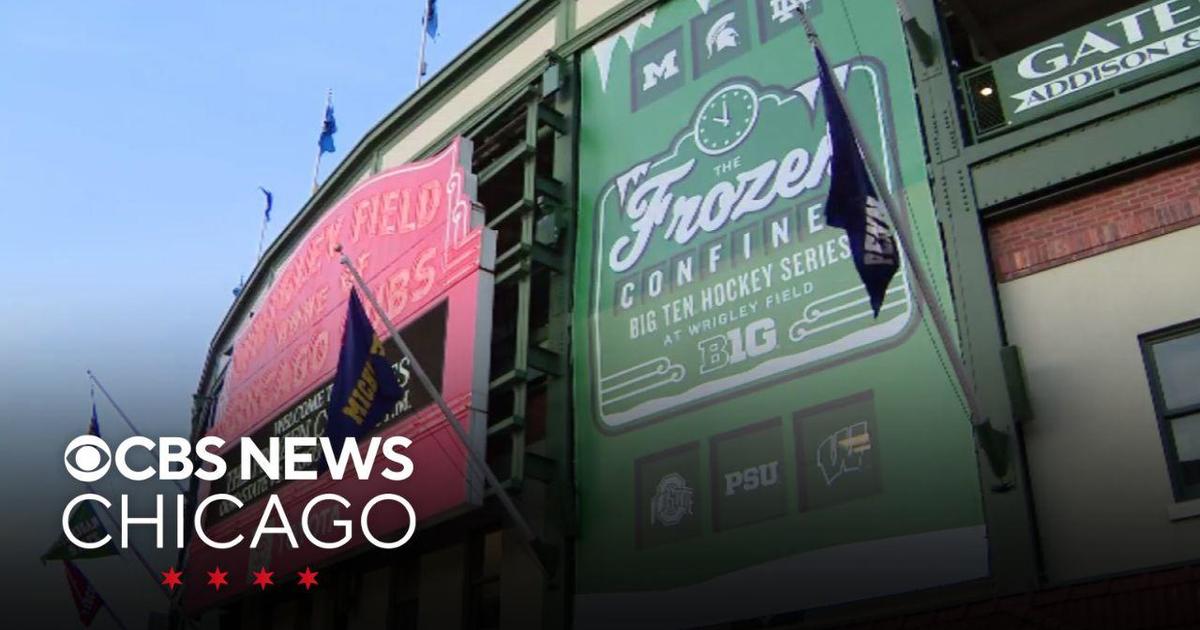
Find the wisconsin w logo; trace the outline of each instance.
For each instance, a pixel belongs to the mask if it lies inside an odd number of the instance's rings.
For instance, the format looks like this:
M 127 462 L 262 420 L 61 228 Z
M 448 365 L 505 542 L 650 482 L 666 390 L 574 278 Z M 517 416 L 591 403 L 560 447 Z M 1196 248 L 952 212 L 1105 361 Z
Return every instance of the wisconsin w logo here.
M 837 479 L 846 474 L 861 471 L 864 467 L 865 456 L 871 449 L 871 436 L 866 422 L 859 422 L 839 430 L 823 440 L 817 450 L 817 464 L 822 473 L 827 486 L 832 485 Z

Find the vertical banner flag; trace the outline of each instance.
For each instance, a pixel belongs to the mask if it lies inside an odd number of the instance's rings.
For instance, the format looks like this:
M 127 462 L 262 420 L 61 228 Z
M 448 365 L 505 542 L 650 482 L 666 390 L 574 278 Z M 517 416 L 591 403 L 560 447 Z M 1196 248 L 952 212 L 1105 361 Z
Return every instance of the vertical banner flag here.
M 385 355 L 382 341 L 378 339 L 356 291 L 351 288 L 338 363 L 330 396 L 325 434 L 339 453 L 346 437 L 359 438 L 369 433 L 384 416 L 392 412 L 397 403 L 405 400 L 405 393 Z
M 98 613 L 106 604 L 84 574 L 71 561 L 65 561 L 64 568 L 67 580 L 79 617 L 80 621 L 84 627 L 89 627 Z
M 321 134 L 319 138 L 320 153 L 333 153 L 336 149 L 334 142 L 334 135 L 338 129 L 334 115 L 334 108 L 331 101 L 326 107 Z
M 98 437 L 101 437 L 96 406 L 94 400 L 92 403 L 91 415 L 89 423 L 88 434 Z
M 74 509 L 68 518 L 68 525 L 73 535 L 82 542 L 93 543 L 105 539 L 109 534 L 90 502 L 81 502 Z M 85 549 L 72 544 L 63 533 L 41 557 L 42 561 L 53 560 L 67 560 L 97 558 L 115 555 L 119 553 L 115 543 L 112 539 L 101 547 L 93 549 Z
M 438 32 L 437 0 L 427 0 L 427 4 L 425 16 L 425 30 L 429 37 L 436 39 Z
M 265 198 L 264 223 L 270 222 L 271 211 L 273 206 L 273 193 L 260 185 L 259 190 L 264 194 Z
M 825 212 L 827 225 L 844 229 L 847 233 L 853 261 L 867 291 L 874 316 L 878 318 L 889 284 L 899 269 L 899 253 L 893 231 L 879 196 L 871 182 L 858 140 L 855 136 L 848 116 L 837 93 L 836 80 L 820 50 L 813 49 L 817 59 L 822 99 L 826 112 L 832 154 L 830 158 L 831 178 Z

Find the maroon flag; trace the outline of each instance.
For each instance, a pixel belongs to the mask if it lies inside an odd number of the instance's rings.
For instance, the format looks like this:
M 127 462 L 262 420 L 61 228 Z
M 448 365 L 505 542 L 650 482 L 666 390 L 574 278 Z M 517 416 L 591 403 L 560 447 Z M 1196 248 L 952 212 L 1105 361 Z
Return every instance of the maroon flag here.
M 71 561 L 64 561 L 64 565 L 67 581 L 81 621 L 84 627 L 89 627 L 97 614 L 106 604 L 83 573 Z

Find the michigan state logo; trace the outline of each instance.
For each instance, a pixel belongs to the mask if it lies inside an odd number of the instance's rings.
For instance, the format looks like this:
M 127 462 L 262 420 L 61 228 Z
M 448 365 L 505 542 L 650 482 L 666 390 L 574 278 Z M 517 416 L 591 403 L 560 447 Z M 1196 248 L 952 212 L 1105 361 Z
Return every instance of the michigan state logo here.
M 670 416 L 755 386 L 881 348 L 907 331 L 915 309 L 904 273 L 892 283 L 876 320 L 854 265 L 845 232 L 824 224 L 823 204 L 828 192 L 831 146 L 816 77 L 793 86 L 762 86 L 750 77 L 728 78 L 700 99 L 670 144 L 617 172 L 595 200 L 589 331 L 593 378 L 593 405 L 602 428 L 619 431 Z M 863 57 L 836 69 L 875 154 L 881 155 L 888 188 L 900 187 L 884 70 L 874 61 Z M 744 25 L 714 7 L 693 30 L 711 36 L 714 59 L 741 46 Z M 640 82 L 674 80 L 673 32 L 646 47 L 655 53 L 642 59 Z

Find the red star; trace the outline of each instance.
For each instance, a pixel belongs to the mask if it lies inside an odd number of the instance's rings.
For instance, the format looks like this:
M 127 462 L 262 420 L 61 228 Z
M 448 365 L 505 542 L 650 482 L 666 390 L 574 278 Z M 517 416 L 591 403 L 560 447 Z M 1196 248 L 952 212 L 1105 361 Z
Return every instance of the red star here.
M 182 572 L 175 570 L 173 566 L 166 572 L 162 572 L 163 580 L 160 584 L 169 587 L 172 592 L 176 586 L 181 586 L 182 582 L 181 578 Z
M 213 585 L 218 592 L 222 585 L 228 585 L 226 578 L 228 571 L 222 571 L 218 565 L 214 571 L 206 572 L 209 576 L 208 585 Z
M 273 576 L 273 572 L 268 572 L 264 566 L 259 571 L 253 573 L 255 579 L 254 580 L 253 584 L 260 586 L 260 590 L 265 590 L 266 586 L 274 584 L 271 578 Z
M 298 572 L 299 580 L 299 585 L 304 585 L 307 591 L 313 586 L 317 586 L 316 576 L 318 575 L 318 572 L 312 571 L 307 565 L 304 572 Z

